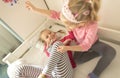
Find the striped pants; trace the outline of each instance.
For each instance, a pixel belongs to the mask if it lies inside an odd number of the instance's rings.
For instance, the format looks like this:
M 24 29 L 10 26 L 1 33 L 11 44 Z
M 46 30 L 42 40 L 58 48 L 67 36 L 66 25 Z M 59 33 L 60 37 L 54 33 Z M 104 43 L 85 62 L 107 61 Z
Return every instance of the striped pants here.
M 18 65 L 10 66 L 12 67 L 10 68 L 9 66 L 10 70 L 9 68 L 8 70 L 7 73 L 8 71 L 8 76 L 11 78 L 38 78 L 38 77 L 42 71 L 43 69 L 41 67 L 34 65 L 20 64 L 22 65 Z M 12 70 L 11 68 L 13 68 Z
M 15 66 L 14 66 L 13 70 L 8 70 L 8 72 L 9 78 L 38 78 L 38 76 L 42 73 L 43 69 L 42 67 L 34 65 L 29 65 L 25 64 L 21 65 L 23 64 Z M 58 77 L 57 75 L 55 76 L 54 74 L 54 77 L 51 75 L 52 76 L 48 78 L 66 78 L 67 77 Z M 71 78 L 72 78 L 72 77 L 71 76 Z
M 63 44 L 60 42 L 56 42 L 52 45 L 50 45 L 52 46 L 48 49 L 50 53 L 50 56 L 48 62 L 44 68 L 38 67 L 40 66 L 32 65 L 25 65 L 27 64 L 21 65 L 23 64 L 14 66 L 14 71 L 13 69 L 9 71 L 8 70 L 8 75 L 12 76 L 11 75 L 13 76 L 11 77 L 9 78 L 38 78 L 38 76 L 42 73 L 47 75 L 51 77 L 49 78 L 74 78 L 72 77 L 73 75 L 73 69 L 72 67 L 67 53 L 65 53 L 57 52 L 57 48 L 60 44 L 61 45 Z M 8 67 L 11 68 L 13 67 Z M 11 73 L 12 72 L 14 73 Z

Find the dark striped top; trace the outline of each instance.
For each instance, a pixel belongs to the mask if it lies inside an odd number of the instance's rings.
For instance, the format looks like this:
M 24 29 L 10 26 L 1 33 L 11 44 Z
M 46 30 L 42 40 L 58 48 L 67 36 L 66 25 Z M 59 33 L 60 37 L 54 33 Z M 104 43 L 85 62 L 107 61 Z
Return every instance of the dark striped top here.
M 70 63 L 70 62 L 67 52 L 65 53 L 58 52 L 57 49 L 58 46 L 63 45 L 62 42 L 58 41 L 57 41 L 52 44 L 54 45 L 51 45 L 48 49 L 49 54 L 50 52 L 50 56 L 47 64 L 43 70 L 42 72 L 43 74 L 47 74 L 47 75 L 51 76 L 51 73 L 54 73 L 52 75 L 55 77 L 60 78 L 58 77 L 63 78 L 74 78 L 72 77 L 73 73 L 73 69 Z

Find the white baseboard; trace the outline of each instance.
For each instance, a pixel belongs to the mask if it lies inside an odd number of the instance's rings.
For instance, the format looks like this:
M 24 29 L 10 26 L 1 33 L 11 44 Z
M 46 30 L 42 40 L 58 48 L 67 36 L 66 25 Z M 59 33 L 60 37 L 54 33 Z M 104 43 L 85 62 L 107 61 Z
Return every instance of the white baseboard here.
M 103 27 L 99 27 L 99 29 L 98 34 L 101 39 L 115 43 L 119 45 L 120 45 L 120 31 L 115 30 Z

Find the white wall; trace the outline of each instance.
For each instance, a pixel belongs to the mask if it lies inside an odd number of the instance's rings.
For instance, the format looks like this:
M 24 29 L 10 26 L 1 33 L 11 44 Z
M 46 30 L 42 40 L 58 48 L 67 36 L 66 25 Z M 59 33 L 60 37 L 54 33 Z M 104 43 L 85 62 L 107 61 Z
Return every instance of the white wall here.
M 101 3 L 100 16 L 100 25 L 106 27 L 114 29 L 120 31 L 120 0 L 102 0 Z
M 4 20 L 13 30 L 25 40 L 33 31 L 39 27 L 41 23 L 45 20 L 45 17 L 41 16 L 41 15 L 34 12 L 28 10 L 25 6 L 25 1 L 27 0 L 18 0 L 18 3 L 13 5 L 14 6 L 9 5 L 11 4 L 5 3 L 1 0 L 0 1 L 0 18 Z M 44 4 L 43 0 L 31 0 L 31 2 L 37 6 L 42 8 L 46 8 L 45 4 Z
M 114 29 L 120 31 L 120 21 L 119 23 L 120 17 L 120 7 L 119 9 L 120 5 L 120 0 L 113 0 L 115 1 L 111 0 L 101 0 L 101 6 L 99 14 L 100 18 L 99 25 L 100 23 L 100 27 L 101 26 Z M 55 1 L 57 0 L 46 0 L 48 5 L 50 8 L 51 9 L 59 11 L 61 10 L 61 5 L 62 7 L 63 0 Z M 52 3 L 55 2 L 54 4 Z
M 63 1 L 64 0 L 45 0 L 47 3 L 50 9 L 58 11 L 61 11 L 61 8 L 63 4 L 62 5 Z

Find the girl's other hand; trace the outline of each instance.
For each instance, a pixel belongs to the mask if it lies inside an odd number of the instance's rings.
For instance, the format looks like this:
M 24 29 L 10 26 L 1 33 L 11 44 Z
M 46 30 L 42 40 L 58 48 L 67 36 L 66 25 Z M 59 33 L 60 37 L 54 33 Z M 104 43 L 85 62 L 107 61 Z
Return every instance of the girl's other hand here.
M 62 53 L 66 52 L 66 47 L 64 46 L 59 46 L 57 49 L 57 51 L 62 52 Z
M 26 9 L 27 7 L 30 11 L 30 9 L 35 10 L 35 6 L 29 1 L 26 1 L 25 3 L 26 5 Z

